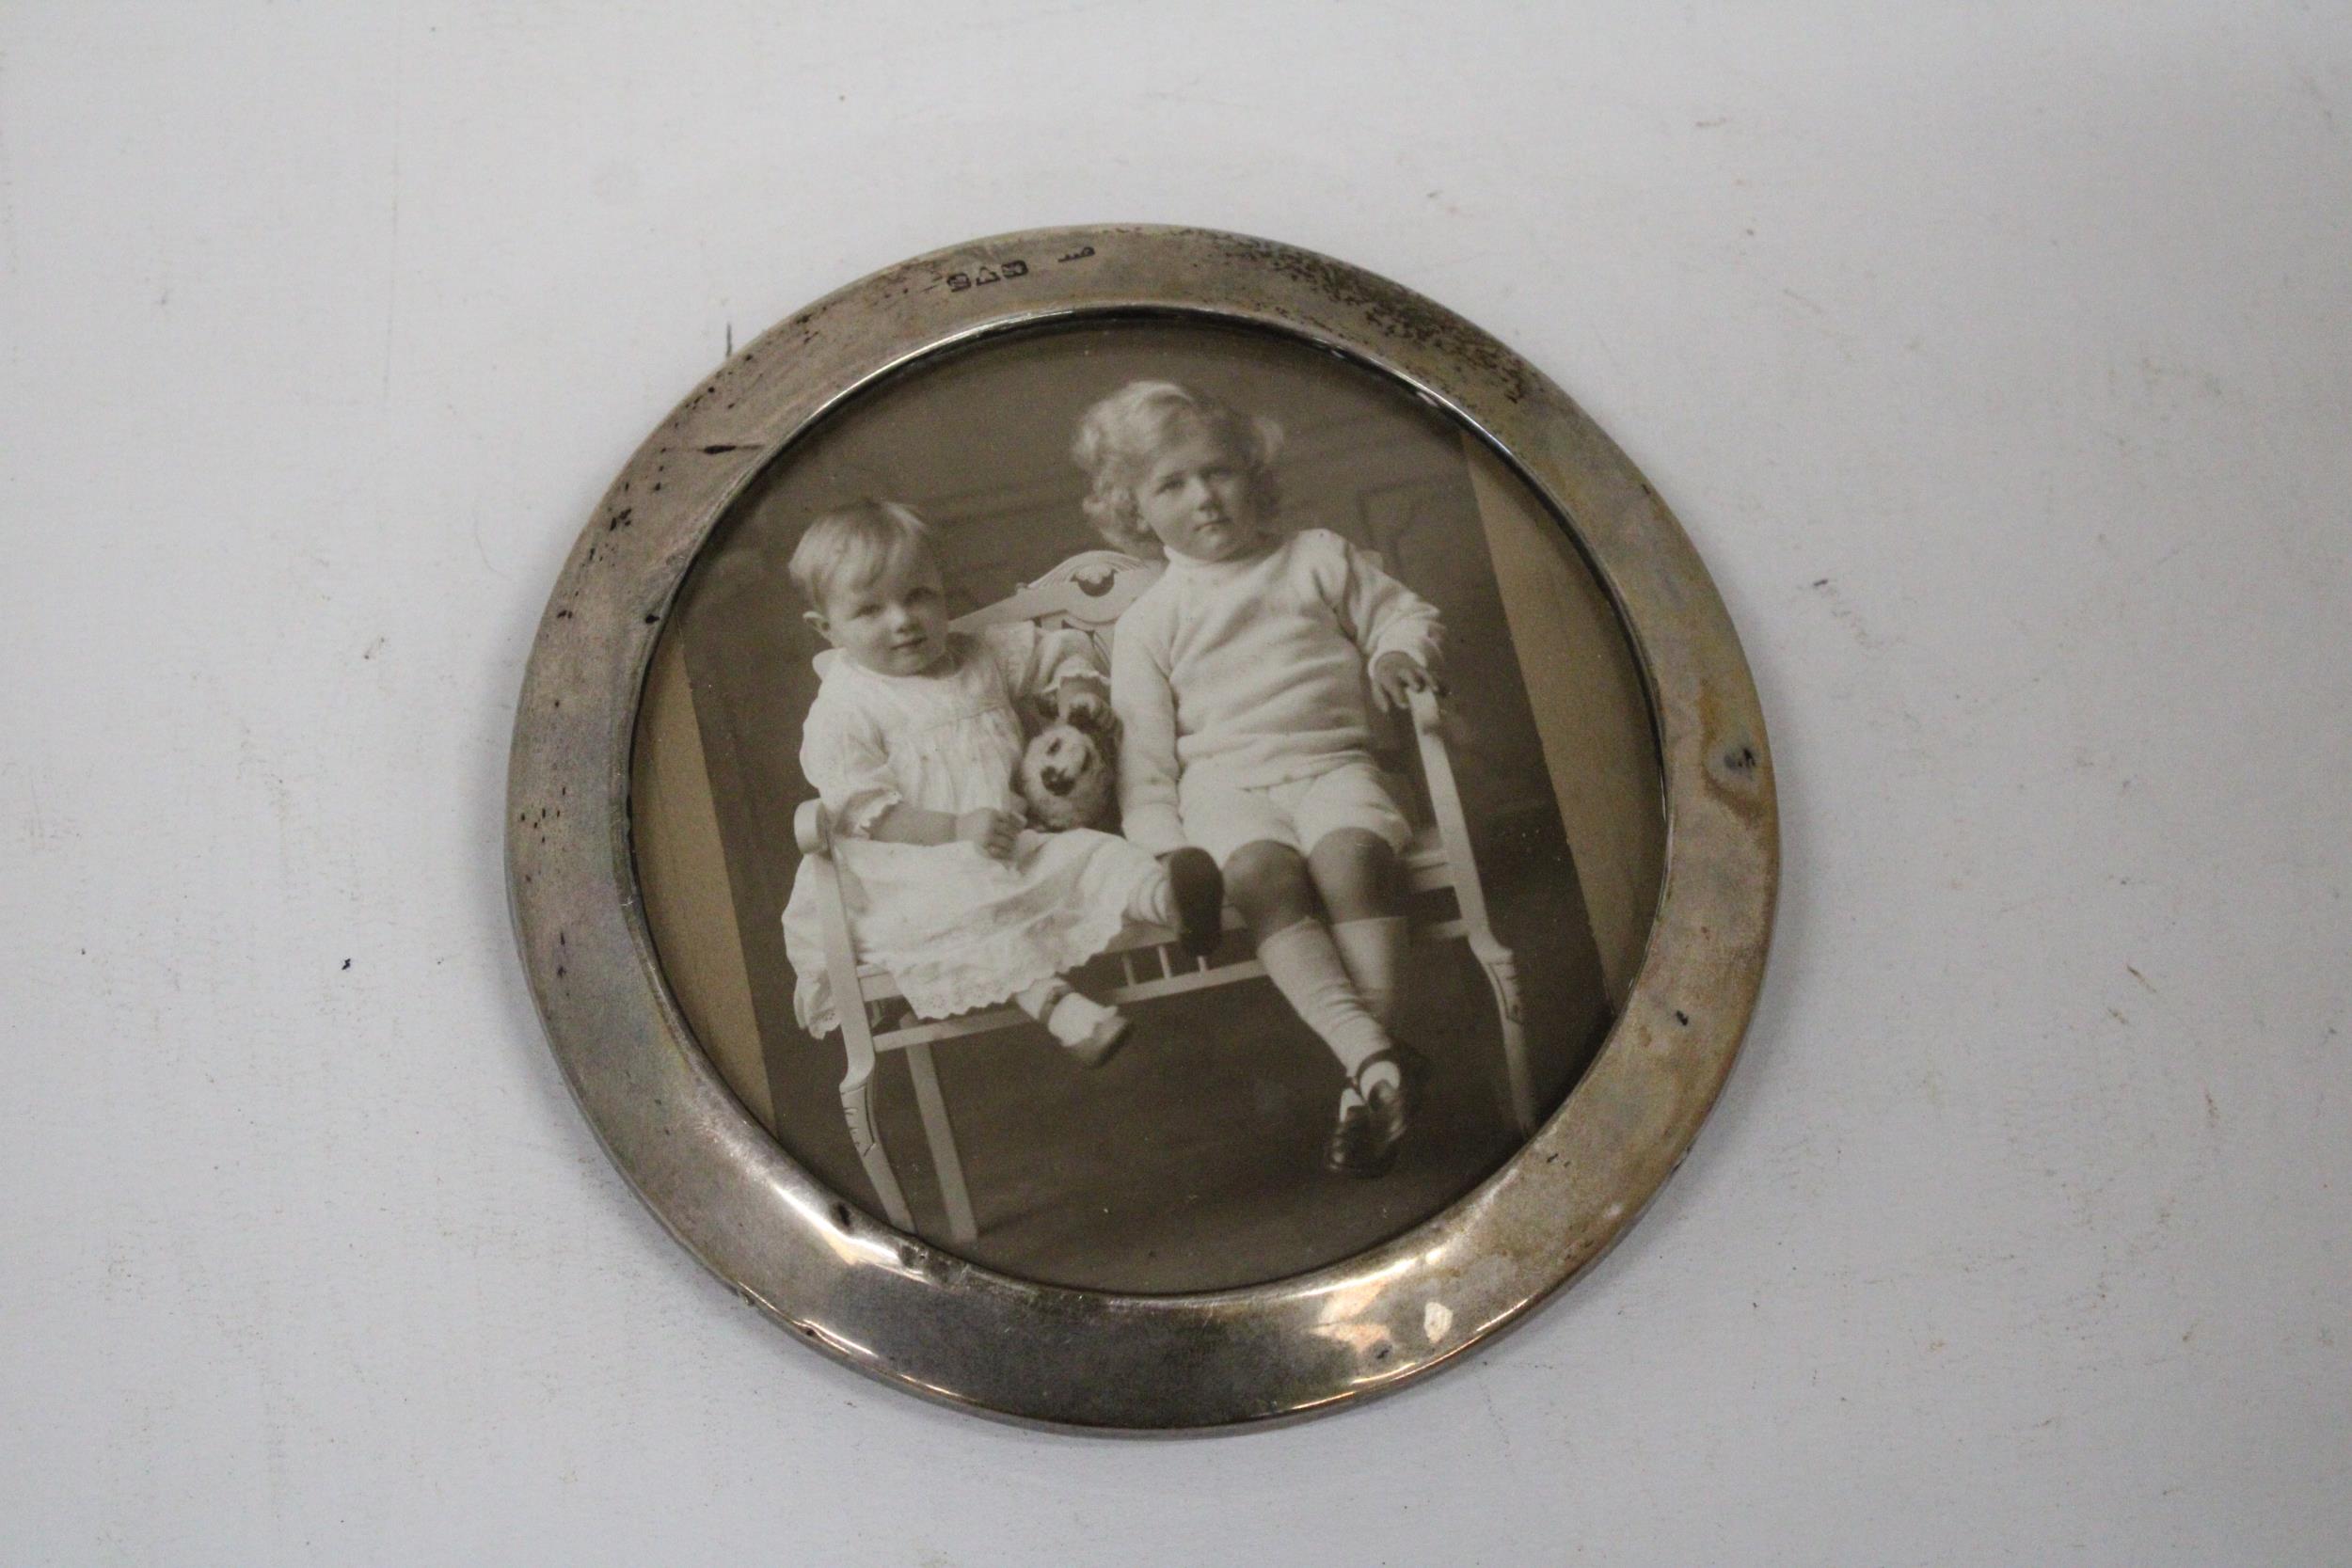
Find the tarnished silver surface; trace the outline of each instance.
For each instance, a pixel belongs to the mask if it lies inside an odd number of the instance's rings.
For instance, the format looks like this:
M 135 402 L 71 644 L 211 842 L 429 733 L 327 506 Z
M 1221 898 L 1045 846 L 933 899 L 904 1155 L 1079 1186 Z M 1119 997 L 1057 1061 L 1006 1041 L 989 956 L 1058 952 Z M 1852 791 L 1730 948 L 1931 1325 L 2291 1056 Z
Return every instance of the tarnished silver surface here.
M 1016 1418 L 1093 1430 L 1149 1431 L 1257 1422 L 1333 1408 L 1423 1375 L 1523 1313 L 1611 1246 L 1682 1157 L 1729 1070 L 1761 982 L 1778 876 L 1777 820 L 1772 764 L 1753 683 L 1724 606 L 1681 529 L 1636 468 L 1553 383 L 1480 329 L 1410 291 L 1330 259 L 1261 240 L 1195 230 L 1108 226 L 1032 231 L 960 245 L 874 274 L 795 315 L 739 352 L 683 403 L 631 459 L 580 536 L 544 616 L 521 692 L 509 784 L 508 870 L 516 939 L 553 1051 L 606 1148 L 659 1217 L 708 1267 L 793 1332 L 863 1370 L 937 1399 Z M 629 843 L 630 745 L 641 688 L 662 620 L 691 562 L 743 484 L 808 422 L 860 387 L 942 346 L 1047 322 L 1142 311 L 1269 328 L 1339 352 L 1419 389 L 1481 432 L 1565 518 L 1620 609 L 1648 684 L 1660 739 L 1668 835 L 1663 888 L 1643 966 L 1615 1029 L 1574 1094 L 1505 1166 L 1435 1218 L 1344 1263 L 1260 1287 L 1184 1297 L 1118 1296 L 1041 1286 L 991 1273 L 886 1227 L 797 1165 L 737 1101 L 690 1036 L 660 973 L 642 913 Z

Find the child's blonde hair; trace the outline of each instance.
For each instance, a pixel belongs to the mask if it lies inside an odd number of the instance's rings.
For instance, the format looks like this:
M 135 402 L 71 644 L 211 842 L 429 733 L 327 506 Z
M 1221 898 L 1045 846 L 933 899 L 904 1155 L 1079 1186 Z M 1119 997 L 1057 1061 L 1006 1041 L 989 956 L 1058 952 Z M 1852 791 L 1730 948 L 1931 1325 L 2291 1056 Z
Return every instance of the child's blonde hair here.
M 1081 418 L 1072 450 L 1073 460 L 1090 478 L 1090 491 L 1082 504 L 1089 520 L 1104 539 L 1121 548 L 1157 554 L 1158 543 L 1141 522 L 1134 490 L 1155 453 L 1168 443 L 1175 430 L 1190 423 L 1229 447 L 1246 471 L 1252 506 L 1261 520 L 1271 520 L 1279 510 L 1279 491 L 1272 467 L 1284 439 L 1280 425 L 1269 417 L 1248 415 L 1220 399 L 1176 382 L 1137 379 L 1094 404 Z
M 811 610 L 826 612 L 826 595 L 838 584 L 866 585 L 908 561 L 935 561 L 932 529 L 919 515 L 900 502 L 866 499 L 821 515 L 810 524 L 793 551 L 787 571 Z

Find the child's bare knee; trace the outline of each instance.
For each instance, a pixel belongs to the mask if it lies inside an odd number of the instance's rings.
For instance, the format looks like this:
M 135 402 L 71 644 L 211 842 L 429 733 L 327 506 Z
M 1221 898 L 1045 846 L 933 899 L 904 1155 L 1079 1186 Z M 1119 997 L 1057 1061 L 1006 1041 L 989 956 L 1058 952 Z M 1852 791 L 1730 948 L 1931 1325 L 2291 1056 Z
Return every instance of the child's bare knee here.
M 1313 847 L 1308 859 L 1316 886 L 1329 895 L 1364 899 L 1384 898 L 1390 888 L 1397 863 L 1395 852 L 1381 836 L 1366 830 L 1343 827 L 1325 835 Z
M 1306 908 L 1311 895 L 1305 861 L 1296 850 L 1271 841 L 1258 841 L 1242 847 L 1227 859 L 1223 868 L 1228 899 L 1255 926 L 1263 918 L 1294 907 Z
M 1230 894 L 1238 896 L 1279 893 L 1303 882 L 1304 864 L 1298 853 L 1288 847 L 1266 839 L 1243 846 L 1228 858 L 1223 870 Z

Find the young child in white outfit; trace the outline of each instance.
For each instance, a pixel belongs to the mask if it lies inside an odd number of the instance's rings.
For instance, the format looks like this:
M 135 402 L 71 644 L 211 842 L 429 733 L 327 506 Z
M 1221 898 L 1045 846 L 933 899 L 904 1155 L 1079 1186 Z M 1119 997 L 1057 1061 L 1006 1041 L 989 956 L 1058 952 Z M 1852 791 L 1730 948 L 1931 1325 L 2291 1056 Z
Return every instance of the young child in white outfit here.
M 1396 707 L 1434 682 L 1440 630 L 1437 610 L 1330 531 L 1273 531 L 1279 497 L 1270 468 L 1281 438 L 1279 426 L 1174 383 L 1140 381 L 1120 388 L 1084 416 L 1073 455 L 1093 479 L 1087 507 L 1100 532 L 1124 548 L 1164 551 L 1168 569 L 1120 618 L 1112 644 L 1111 704 L 1122 726 L 1119 787 L 1125 832 L 1148 848 L 1194 844 L 1215 857 L 1271 979 L 1347 1073 L 1326 1160 L 1335 1172 L 1370 1177 L 1389 1168 L 1414 1107 L 1422 1059 L 1388 1035 L 1406 936 L 1397 855 L 1411 834 L 1372 755 L 1369 697 Z
M 831 814 L 834 862 L 858 958 L 886 968 L 917 1016 L 933 1019 L 1014 999 L 1085 1066 L 1100 1065 L 1126 1037 L 1125 1016 L 1078 992 L 1061 976 L 1104 950 L 1131 921 L 1172 927 L 1194 952 L 1216 942 L 1223 896 L 1215 864 L 1200 851 L 1160 858 L 1122 837 L 1085 829 L 1047 834 L 1024 829 L 1014 774 L 1025 742 L 1016 701 L 1049 696 L 1065 718 L 1101 713 L 1107 693 L 1089 639 L 1018 623 L 967 635 L 949 629 L 943 581 L 927 523 L 902 504 L 869 500 L 818 518 L 797 546 L 788 570 L 810 608 L 805 618 L 836 650 L 820 659 L 821 684 L 805 721 L 801 764 Z M 798 977 L 795 1008 L 803 1026 L 820 1036 L 839 1025 L 827 980 L 814 879 L 803 862 L 784 918 L 787 955 Z

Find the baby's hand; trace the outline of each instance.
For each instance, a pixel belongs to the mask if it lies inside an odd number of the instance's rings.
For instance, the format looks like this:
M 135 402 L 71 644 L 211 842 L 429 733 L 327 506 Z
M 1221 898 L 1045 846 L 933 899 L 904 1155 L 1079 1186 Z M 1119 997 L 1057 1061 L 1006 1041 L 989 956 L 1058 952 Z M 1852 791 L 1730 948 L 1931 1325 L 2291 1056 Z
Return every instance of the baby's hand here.
M 1011 858 L 1021 826 L 1020 820 L 1010 813 L 990 808 L 978 808 L 961 815 L 956 818 L 956 838 L 973 844 L 993 859 L 1003 861 Z
M 1439 697 L 1445 694 L 1445 687 L 1410 655 L 1398 650 L 1380 655 L 1371 665 L 1370 674 L 1376 692 L 1386 706 L 1401 709 L 1408 707 L 1410 692 L 1426 690 Z

